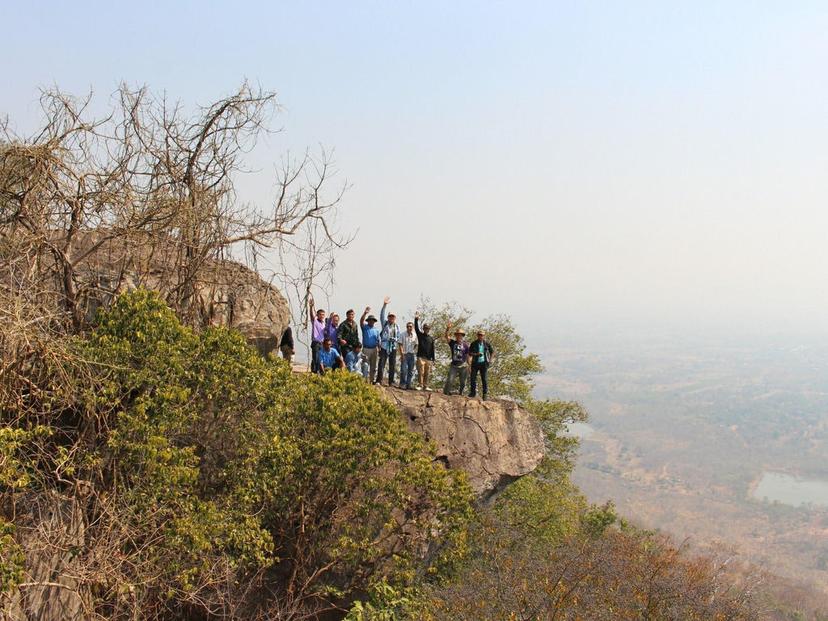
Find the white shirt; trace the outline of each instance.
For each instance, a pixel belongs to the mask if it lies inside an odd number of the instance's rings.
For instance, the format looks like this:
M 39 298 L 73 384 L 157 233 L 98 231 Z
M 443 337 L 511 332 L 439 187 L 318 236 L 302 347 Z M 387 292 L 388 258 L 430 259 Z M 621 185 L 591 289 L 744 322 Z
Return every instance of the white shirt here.
M 411 354 L 416 353 L 417 349 L 418 340 L 416 334 L 412 332 L 410 335 L 406 330 L 403 334 L 399 342 L 403 354 Z

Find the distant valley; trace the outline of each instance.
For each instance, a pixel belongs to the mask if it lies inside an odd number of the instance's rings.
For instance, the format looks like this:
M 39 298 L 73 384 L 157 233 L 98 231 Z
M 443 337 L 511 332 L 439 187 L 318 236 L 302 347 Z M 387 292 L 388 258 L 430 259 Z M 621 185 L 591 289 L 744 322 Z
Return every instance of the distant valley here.
M 614 499 L 621 512 L 643 526 L 660 528 L 701 548 L 732 549 L 736 557 L 793 580 L 803 581 L 828 594 L 828 348 L 828 344 L 781 339 L 756 340 L 668 339 L 559 339 L 541 351 L 548 372 L 537 380 L 537 395 L 579 400 L 591 411 L 590 424 L 573 430 L 583 441 L 574 479 L 594 503 Z

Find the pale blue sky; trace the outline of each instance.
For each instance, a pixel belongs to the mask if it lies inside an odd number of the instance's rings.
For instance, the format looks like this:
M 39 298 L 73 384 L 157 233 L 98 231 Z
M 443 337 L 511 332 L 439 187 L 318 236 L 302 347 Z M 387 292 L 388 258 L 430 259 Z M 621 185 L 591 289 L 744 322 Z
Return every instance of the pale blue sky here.
M 0 109 L 22 130 L 35 124 L 38 87 L 56 84 L 69 92 L 97 91 L 104 101 L 120 81 L 145 85 L 190 103 L 203 103 L 229 92 L 245 77 L 278 92 L 284 111 L 274 122 L 285 131 L 270 138 L 254 155 L 264 173 L 244 180 L 244 195 L 264 202 L 270 194 L 269 164 L 287 150 L 322 144 L 335 151 L 341 177 L 352 184 L 343 206 L 342 227 L 360 230 L 352 247 L 338 259 L 336 307 L 378 306 L 384 293 L 392 295 L 397 310 L 411 309 L 422 292 L 436 300 L 457 299 L 484 313 L 508 311 L 531 333 L 534 321 L 548 321 L 564 330 L 629 321 L 701 326 L 825 329 L 828 298 L 828 113 L 828 7 L 822 2 L 296 2 L 231 3 L 2 2 Z

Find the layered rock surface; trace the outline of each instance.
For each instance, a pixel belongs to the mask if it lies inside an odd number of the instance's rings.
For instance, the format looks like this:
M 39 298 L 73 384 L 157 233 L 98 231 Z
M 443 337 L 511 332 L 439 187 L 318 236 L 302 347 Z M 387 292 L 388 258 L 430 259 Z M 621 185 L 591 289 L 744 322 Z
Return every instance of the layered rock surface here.
M 438 458 L 451 468 L 458 468 L 467 472 L 471 486 L 481 499 L 487 499 L 518 478 L 532 472 L 539 464 L 544 455 L 544 434 L 537 421 L 516 403 L 508 400 L 494 400 L 482 401 L 461 396 L 449 396 L 436 392 L 409 391 L 384 387 L 383 392 L 398 408 L 412 430 L 435 442 Z
M 235 261 L 209 259 L 204 262 L 192 284 L 193 291 L 192 308 L 193 319 L 199 324 L 230 327 L 238 330 L 264 355 L 276 349 L 282 333 L 290 322 L 290 311 L 287 301 L 278 289 L 266 281 L 255 271 Z M 164 244 L 150 245 L 146 243 L 131 245 L 119 240 L 111 240 L 97 247 L 97 236 L 87 233 L 76 241 L 75 254 L 86 257 L 76 266 L 76 275 L 80 285 L 92 291 L 87 304 L 89 314 L 93 314 L 98 306 L 107 305 L 113 295 L 139 287 L 144 287 L 165 294 L 179 285 L 173 248 Z

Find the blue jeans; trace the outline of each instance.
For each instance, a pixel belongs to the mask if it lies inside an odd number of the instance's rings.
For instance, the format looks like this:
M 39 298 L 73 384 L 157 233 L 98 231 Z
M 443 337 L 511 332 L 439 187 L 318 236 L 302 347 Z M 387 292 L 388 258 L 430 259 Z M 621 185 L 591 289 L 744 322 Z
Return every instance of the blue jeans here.
M 413 353 L 402 354 L 400 370 L 400 386 L 403 387 L 410 388 L 412 382 L 416 359 L 416 354 Z
M 462 395 L 465 389 L 465 386 L 468 373 L 468 367 L 465 363 L 460 365 L 451 365 L 449 366 L 444 388 L 444 393 L 447 395 L 451 394 L 451 387 L 455 376 L 458 380 L 459 390 L 457 394 Z
M 319 373 L 320 368 L 319 361 L 319 351 L 322 347 L 322 343 L 318 341 L 313 341 L 311 345 L 311 373 Z

